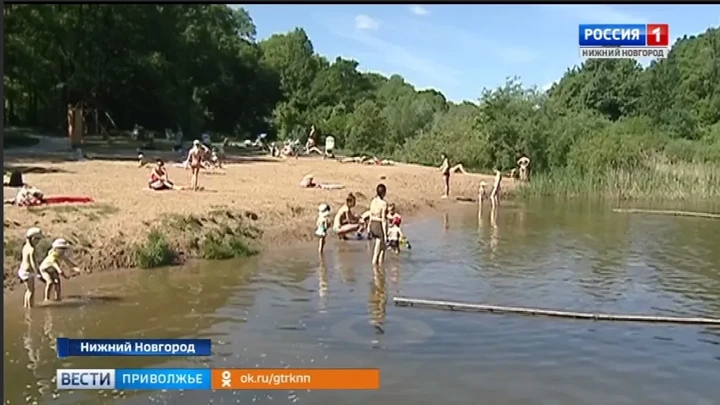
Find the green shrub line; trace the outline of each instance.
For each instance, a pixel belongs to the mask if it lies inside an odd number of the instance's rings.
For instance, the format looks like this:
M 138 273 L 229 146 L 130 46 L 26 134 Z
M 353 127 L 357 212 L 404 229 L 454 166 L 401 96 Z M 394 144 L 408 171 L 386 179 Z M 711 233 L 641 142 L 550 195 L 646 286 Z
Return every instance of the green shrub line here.
M 262 231 L 250 224 L 245 223 L 247 219 L 258 218 L 255 214 L 250 213 L 240 214 L 224 210 L 216 210 L 209 213 L 205 216 L 169 214 L 163 220 L 160 226 L 152 228 L 143 242 L 134 246 L 134 258 L 138 267 L 147 269 L 171 265 L 177 262 L 181 256 L 185 256 L 208 260 L 225 260 L 252 256 L 258 254 L 259 250 L 252 243 L 262 235 Z

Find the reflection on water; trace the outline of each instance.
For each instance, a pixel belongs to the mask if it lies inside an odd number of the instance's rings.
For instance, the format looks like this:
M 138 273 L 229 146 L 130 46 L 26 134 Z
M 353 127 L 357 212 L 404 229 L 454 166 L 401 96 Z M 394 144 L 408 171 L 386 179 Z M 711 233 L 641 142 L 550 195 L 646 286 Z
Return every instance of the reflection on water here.
M 504 405 L 547 404 L 557 405 L 668 404 L 717 404 L 720 369 L 720 328 L 591 322 L 448 312 L 395 307 L 389 302 L 398 295 L 573 310 L 720 317 L 719 222 L 699 219 L 615 214 L 607 207 L 587 203 L 569 204 L 540 200 L 524 205 L 507 201 L 496 210 L 460 204 L 448 214 L 411 221 L 405 228 L 414 248 L 388 257 L 383 269 L 372 269 L 367 241 L 332 242 L 321 260 L 313 243 L 247 262 L 211 262 L 194 264 L 186 268 L 112 273 L 89 277 L 68 285 L 68 305 L 21 310 L 21 292 L 5 294 L 5 403 L 112 404 L 296 403 L 467 404 L 481 402 Z M 60 367 L 93 368 L 130 367 L 379 367 L 382 371 L 382 390 L 375 392 L 173 392 L 136 393 L 54 392 L 54 371 Z M 57 336 L 109 338 L 144 337 L 202 337 L 214 339 L 212 359 L 114 358 L 57 358 L 54 349 Z

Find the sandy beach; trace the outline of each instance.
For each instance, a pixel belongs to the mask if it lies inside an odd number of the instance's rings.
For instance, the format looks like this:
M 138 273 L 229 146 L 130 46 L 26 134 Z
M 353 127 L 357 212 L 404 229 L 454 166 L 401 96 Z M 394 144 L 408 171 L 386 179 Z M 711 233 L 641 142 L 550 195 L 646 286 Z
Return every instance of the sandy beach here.
M 149 167 L 139 168 L 136 161 L 106 160 L 65 161 L 37 158 L 10 158 L 6 157 L 6 167 L 20 167 L 25 173 L 25 181 L 43 191 L 46 196 L 55 195 L 90 196 L 96 201 L 91 204 L 68 204 L 31 208 L 5 206 L 4 221 L 6 253 L 8 241 L 21 242 L 26 228 L 39 226 L 47 236 L 68 238 L 83 249 L 73 249 L 73 257 L 88 272 L 118 268 L 133 267 L 132 245 L 143 239 L 151 228 L 169 214 L 202 215 L 214 210 L 241 212 L 248 218 L 257 218 L 253 224 L 263 231 L 260 244 L 264 246 L 288 244 L 311 239 L 318 205 L 326 202 L 335 210 L 341 206 L 348 193 L 353 192 L 358 198 L 357 214 L 367 207 L 377 184 L 383 182 L 388 188 L 388 201 L 395 203 L 400 213 L 406 216 L 417 215 L 423 210 L 448 209 L 459 203 L 455 197 L 476 197 L 480 181 L 492 182 L 491 176 L 471 174 L 456 174 L 451 177 L 451 199 L 441 199 L 442 179 L 437 169 L 413 165 L 375 166 L 311 158 L 283 160 L 260 157 L 237 158 L 223 169 L 202 173 L 201 181 L 204 191 L 174 191 L 154 192 L 147 189 Z M 18 282 L 15 273 L 19 257 L 4 257 L 4 286 L 11 289 Z M 301 188 L 298 183 L 306 174 L 314 174 L 317 183 L 343 185 L 344 189 L 330 190 Z M 182 186 L 190 183 L 190 172 L 168 164 L 169 178 Z M 4 198 L 13 197 L 17 190 L 5 187 Z M 512 180 L 507 180 L 506 190 L 513 188 Z M 332 239 L 331 243 L 343 243 Z

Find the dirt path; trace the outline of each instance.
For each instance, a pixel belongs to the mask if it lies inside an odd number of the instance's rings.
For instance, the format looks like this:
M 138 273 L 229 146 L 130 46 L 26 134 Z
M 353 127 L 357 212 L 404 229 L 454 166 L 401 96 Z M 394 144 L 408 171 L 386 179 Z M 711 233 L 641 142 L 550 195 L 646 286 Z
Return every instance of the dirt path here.
M 381 182 L 388 186 L 388 201 L 395 202 L 403 215 L 413 215 L 424 209 L 434 209 L 458 202 L 441 200 L 442 180 L 436 169 L 409 165 L 382 167 L 309 158 L 285 161 L 262 158 L 240 158 L 223 171 L 202 174 L 201 183 L 207 191 L 197 192 L 182 191 L 152 192 L 146 188 L 148 168 L 137 168 L 137 162 L 88 160 L 81 162 L 53 162 L 15 158 L 5 155 L 6 166 L 23 167 L 26 182 L 39 188 L 47 195 L 71 195 L 90 196 L 96 200 L 96 204 L 80 205 L 64 205 L 30 209 L 6 206 L 4 218 L 6 257 L 4 264 L 5 286 L 10 287 L 16 284 L 15 271 L 19 260 L 7 246 L 21 242 L 24 231 L 31 226 L 39 226 L 47 235 L 68 237 L 83 241 L 85 254 L 80 260 L 87 269 L 100 270 L 131 265 L 129 247 L 144 238 L 151 227 L 169 214 L 202 215 L 214 210 L 242 211 L 257 214 L 257 226 L 264 230 L 262 244 L 284 244 L 312 238 L 317 205 L 328 202 L 336 211 L 350 191 L 358 196 L 358 211 L 365 209 L 374 194 L 375 186 Z M 480 180 L 493 181 L 490 176 L 459 174 L 452 177 L 452 195 L 475 197 Z M 318 182 L 345 185 L 342 190 L 302 189 L 298 183 L 308 173 L 314 174 Z M 181 168 L 169 167 L 170 178 L 181 184 L 189 184 L 190 173 Z M 4 188 L 4 198 L 14 197 L 15 189 Z M 505 189 L 513 189 L 510 180 Z

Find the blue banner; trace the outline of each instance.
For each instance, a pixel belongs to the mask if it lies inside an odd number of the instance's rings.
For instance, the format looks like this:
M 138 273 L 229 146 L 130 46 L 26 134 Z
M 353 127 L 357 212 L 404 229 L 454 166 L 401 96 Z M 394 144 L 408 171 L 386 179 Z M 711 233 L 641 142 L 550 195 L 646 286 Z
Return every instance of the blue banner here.
M 82 356 L 100 357 L 105 356 L 173 356 L 177 357 L 200 356 L 211 356 L 211 339 L 81 339 L 57 338 L 57 352 L 59 358 Z
M 647 45 L 647 28 L 645 24 L 581 24 L 579 27 L 579 47 L 643 47 Z
M 56 373 L 57 390 L 173 390 L 211 390 L 211 369 L 58 369 Z
M 211 390 L 211 369 L 115 369 L 115 389 L 122 390 Z

